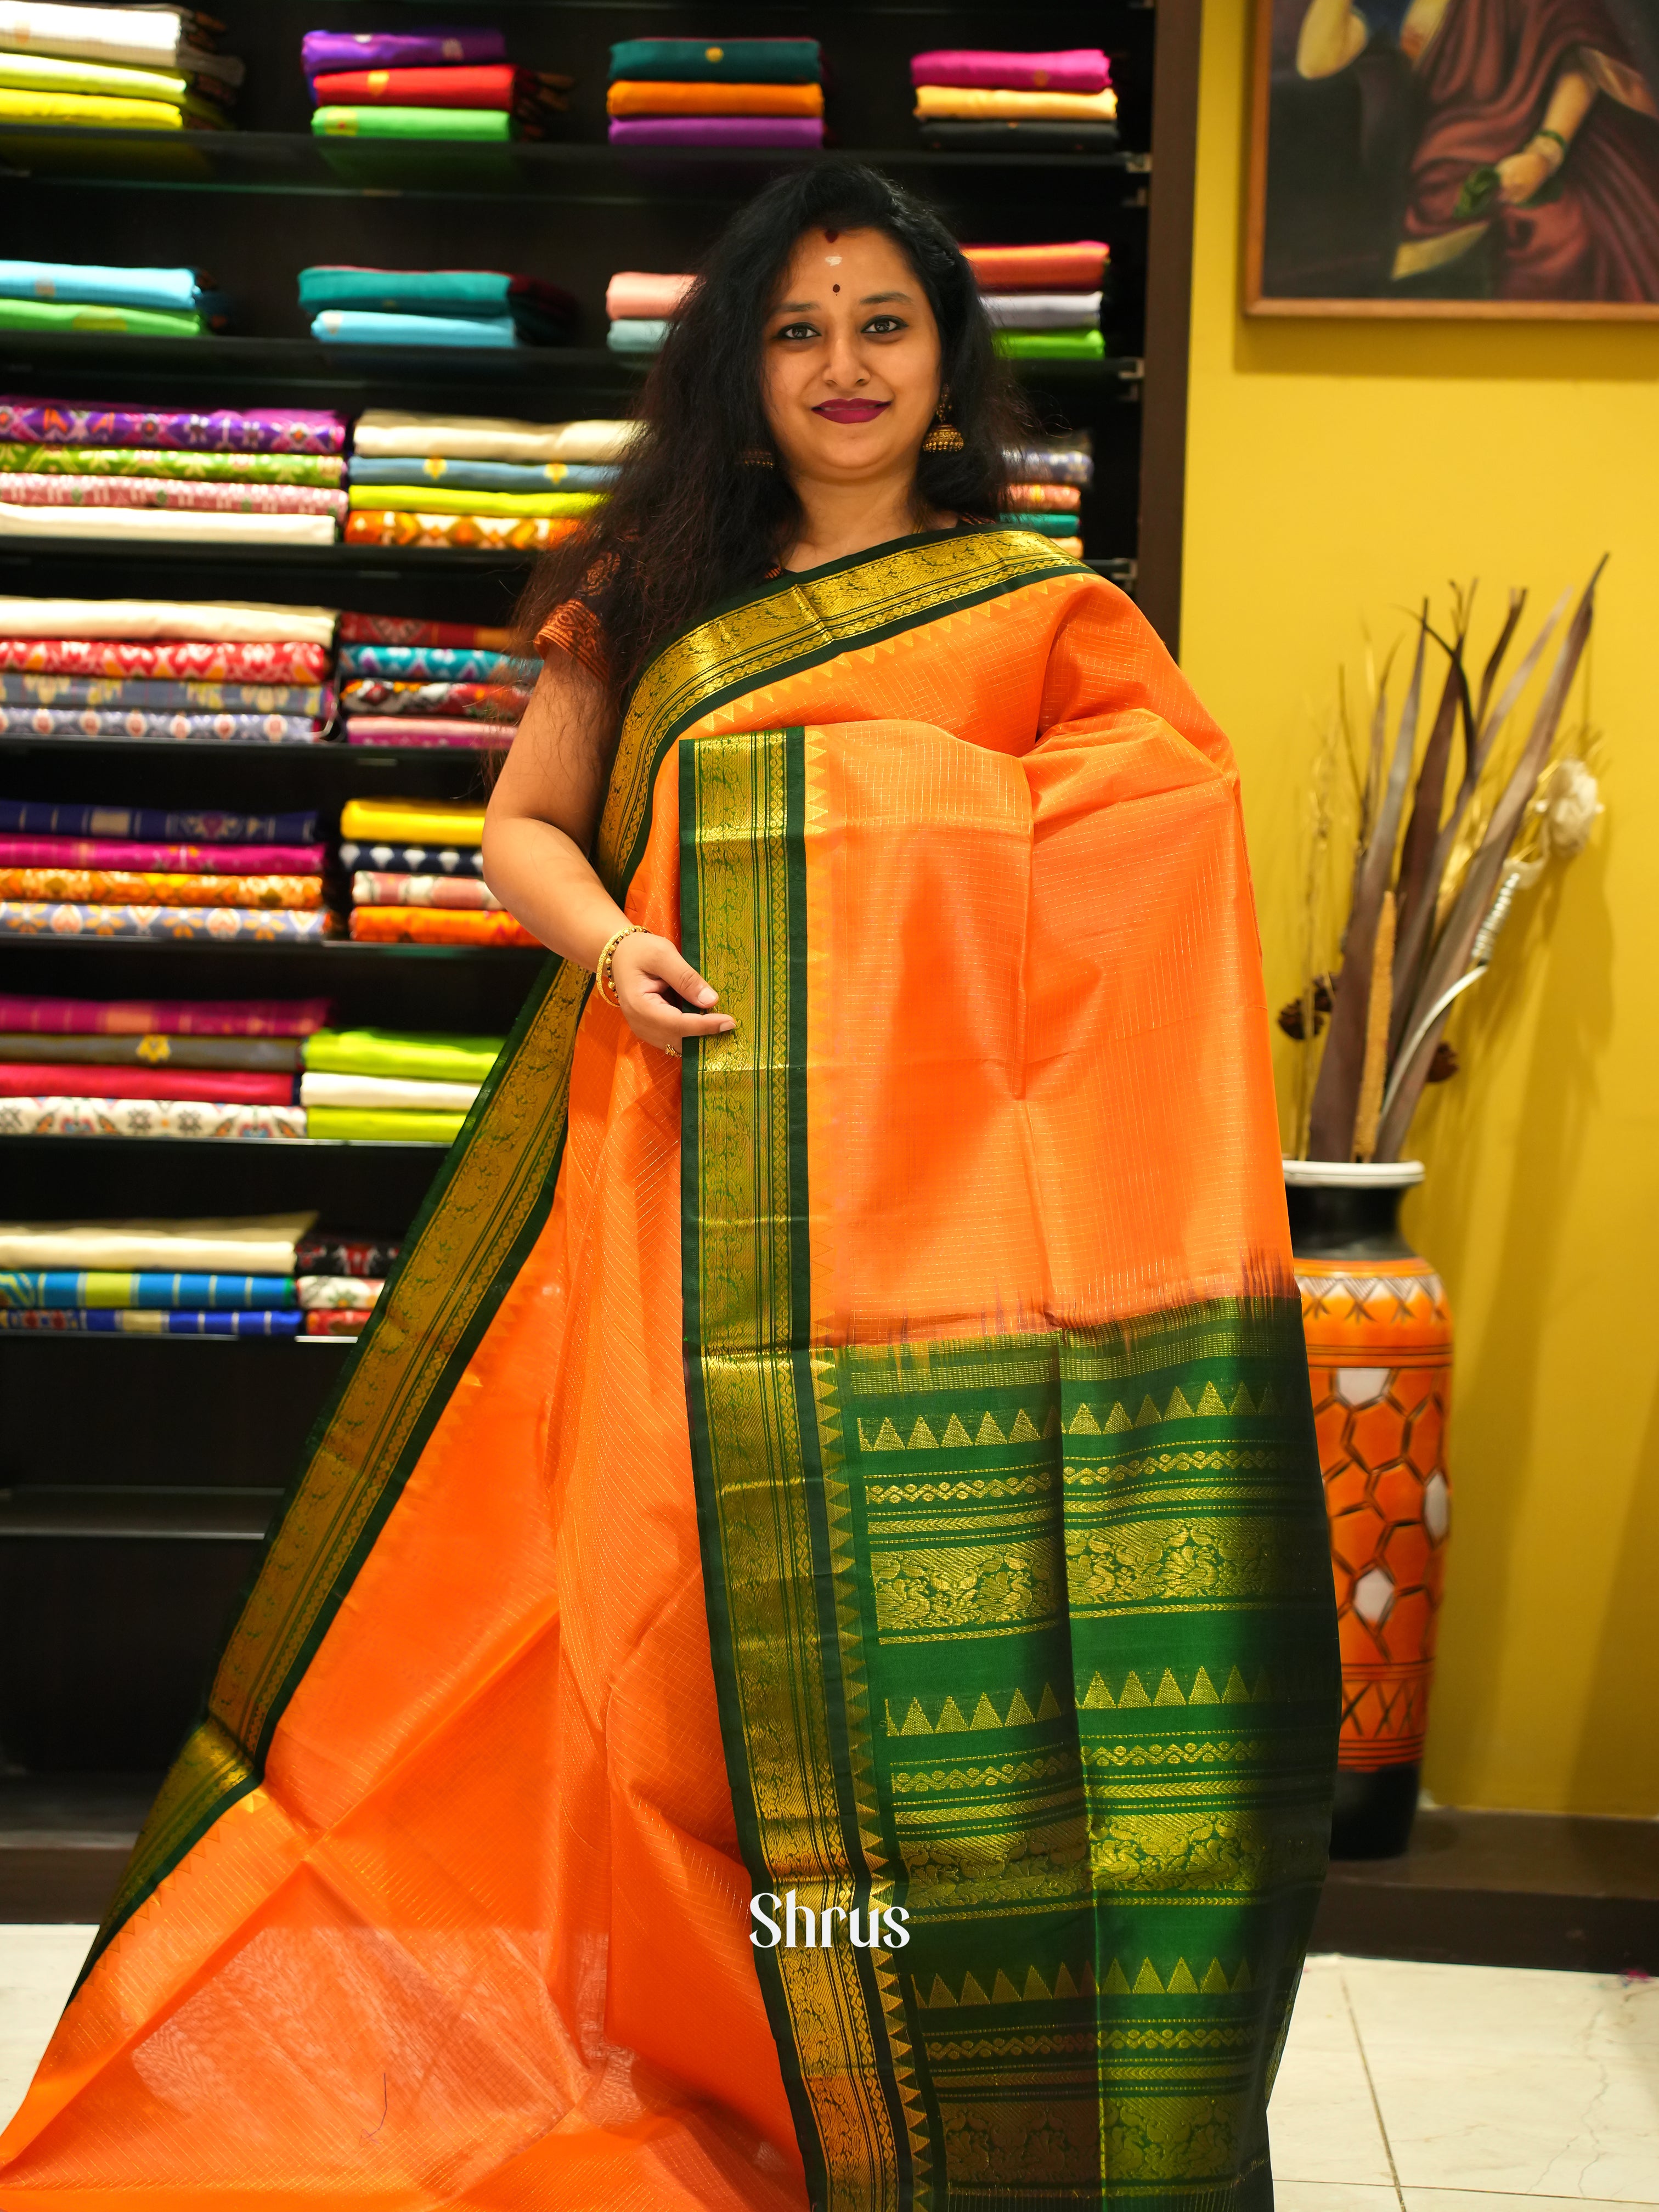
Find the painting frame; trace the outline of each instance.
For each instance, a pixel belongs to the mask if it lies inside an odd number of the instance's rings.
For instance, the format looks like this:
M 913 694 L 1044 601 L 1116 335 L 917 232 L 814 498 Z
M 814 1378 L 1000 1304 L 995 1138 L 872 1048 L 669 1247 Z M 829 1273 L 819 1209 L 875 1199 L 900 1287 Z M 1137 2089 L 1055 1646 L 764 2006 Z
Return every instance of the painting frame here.
M 1648 301 L 1392 297 L 1365 294 L 1324 295 L 1269 292 L 1266 288 L 1269 171 L 1275 0 L 1253 0 L 1250 30 L 1248 120 L 1248 163 L 1243 248 L 1243 313 L 1254 319 L 1504 321 L 1650 324 L 1659 321 L 1659 297 Z

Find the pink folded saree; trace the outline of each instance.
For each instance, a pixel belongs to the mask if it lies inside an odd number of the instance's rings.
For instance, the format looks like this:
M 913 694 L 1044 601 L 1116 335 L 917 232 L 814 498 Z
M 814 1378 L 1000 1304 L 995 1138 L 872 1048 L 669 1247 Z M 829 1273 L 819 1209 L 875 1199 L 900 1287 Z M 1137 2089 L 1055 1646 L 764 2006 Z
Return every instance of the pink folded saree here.
M 1108 56 L 1100 49 L 1076 49 L 1042 52 L 968 49 L 929 51 L 913 56 L 910 65 L 913 85 L 993 89 L 1030 89 L 1091 94 L 1105 89 L 1111 80 Z

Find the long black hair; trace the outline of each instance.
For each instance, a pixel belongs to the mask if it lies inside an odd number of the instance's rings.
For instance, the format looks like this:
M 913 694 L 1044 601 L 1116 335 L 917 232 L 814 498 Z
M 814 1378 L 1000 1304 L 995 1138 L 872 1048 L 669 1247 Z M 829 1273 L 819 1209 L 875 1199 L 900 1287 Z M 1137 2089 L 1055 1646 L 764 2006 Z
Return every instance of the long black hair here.
M 646 383 L 637 412 L 644 428 L 605 506 L 542 559 L 520 604 L 519 625 L 530 636 L 562 601 L 578 599 L 598 622 L 612 699 L 619 701 L 659 644 L 710 607 L 765 578 L 801 520 L 800 505 L 781 468 L 744 465 L 745 452 L 774 450 L 763 405 L 762 340 L 776 288 L 802 234 L 811 228 L 881 230 L 902 248 L 925 291 L 940 334 L 942 373 L 962 449 L 920 455 L 912 506 L 919 527 L 931 513 L 949 512 L 971 521 L 993 520 L 1005 502 L 1005 448 L 1025 434 L 1027 412 L 995 347 L 972 270 L 944 224 L 929 208 L 876 171 L 856 164 L 825 163 L 774 180 L 732 219 L 715 245 Z

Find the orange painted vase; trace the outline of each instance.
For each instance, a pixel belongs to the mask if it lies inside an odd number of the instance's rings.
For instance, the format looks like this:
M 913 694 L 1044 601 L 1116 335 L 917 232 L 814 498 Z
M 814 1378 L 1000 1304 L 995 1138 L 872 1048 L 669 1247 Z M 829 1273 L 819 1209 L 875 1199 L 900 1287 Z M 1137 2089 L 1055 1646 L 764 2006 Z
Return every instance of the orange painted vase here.
M 1287 1196 L 1329 1522 L 1341 1652 L 1343 1699 L 1332 1854 L 1346 1858 L 1394 1856 L 1406 1850 L 1417 1802 L 1449 1528 L 1450 1490 L 1445 1456 L 1453 1346 L 1452 1321 L 1439 1276 L 1401 1237 L 1397 1216 L 1403 1191 L 1423 1179 L 1420 1163 L 1285 1163 Z

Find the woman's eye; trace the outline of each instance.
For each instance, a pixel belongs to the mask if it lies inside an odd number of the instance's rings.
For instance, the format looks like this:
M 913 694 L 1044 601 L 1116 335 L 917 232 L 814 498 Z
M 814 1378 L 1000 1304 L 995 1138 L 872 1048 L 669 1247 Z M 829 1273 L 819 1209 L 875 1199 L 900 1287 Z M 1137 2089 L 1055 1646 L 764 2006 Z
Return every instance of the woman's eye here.
M 872 318 L 863 327 L 866 335 L 886 336 L 902 331 L 906 326 L 902 319 L 889 313 Z
M 815 326 L 805 322 L 797 322 L 782 327 L 774 335 L 779 341 L 791 341 L 810 339 L 817 335 Z

